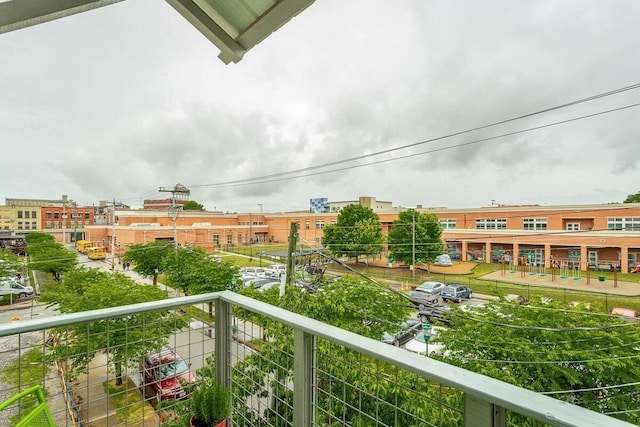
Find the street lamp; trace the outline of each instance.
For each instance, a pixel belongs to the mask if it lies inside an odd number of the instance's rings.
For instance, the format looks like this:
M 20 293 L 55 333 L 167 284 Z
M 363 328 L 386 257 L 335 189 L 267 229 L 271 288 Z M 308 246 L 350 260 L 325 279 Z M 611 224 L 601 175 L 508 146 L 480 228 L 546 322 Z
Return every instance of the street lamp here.
M 424 340 L 426 345 L 426 355 L 428 358 L 429 354 L 428 350 L 429 346 L 429 341 L 431 337 L 431 327 L 430 323 L 426 322 L 422 324 L 422 327 Z
M 260 267 L 262 267 L 262 257 L 265 253 L 265 251 L 261 250 L 257 253 L 259 254 L 260 262 Z

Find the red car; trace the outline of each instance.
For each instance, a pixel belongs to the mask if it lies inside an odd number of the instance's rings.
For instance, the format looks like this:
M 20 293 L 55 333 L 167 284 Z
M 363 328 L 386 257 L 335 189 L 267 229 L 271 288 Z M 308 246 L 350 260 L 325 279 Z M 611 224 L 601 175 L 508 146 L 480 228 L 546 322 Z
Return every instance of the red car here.
M 196 380 L 195 376 L 190 370 L 190 365 L 185 362 L 180 355 L 175 352 L 172 348 L 165 346 L 160 351 L 149 354 L 140 359 L 140 370 L 143 387 L 147 386 L 151 386 L 155 392 L 158 401 L 169 399 L 178 399 L 185 398 L 187 395 L 182 385 Z

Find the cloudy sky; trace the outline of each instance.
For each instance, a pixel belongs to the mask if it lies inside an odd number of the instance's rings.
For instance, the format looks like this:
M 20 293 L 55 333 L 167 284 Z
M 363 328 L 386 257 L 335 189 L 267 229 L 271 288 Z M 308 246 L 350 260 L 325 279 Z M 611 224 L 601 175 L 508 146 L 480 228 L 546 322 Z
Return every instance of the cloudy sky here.
M 640 83 L 640 0 L 432 1 L 320 0 L 246 54 L 240 63 L 227 65 L 217 58 L 220 51 L 166 3 L 156 0 L 130 0 L 82 14 L 0 35 L 0 137 L 3 161 L 0 170 L 0 197 L 55 199 L 66 194 L 83 206 L 114 198 L 138 208 L 144 198 L 161 198 L 158 188 L 182 183 L 192 189 L 191 197 L 210 210 L 249 212 L 307 209 L 310 198 L 325 197 L 334 202 L 369 196 L 401 206 L 477 207 L 492 204 L 580 204 L 619 201 L 640 190 L 640 106 L 640 87 L 503 124 L 498 123 Z M 277 174 L 299 170 L 295 179 Z M 252 183 L 228 184 L 272 175 Z

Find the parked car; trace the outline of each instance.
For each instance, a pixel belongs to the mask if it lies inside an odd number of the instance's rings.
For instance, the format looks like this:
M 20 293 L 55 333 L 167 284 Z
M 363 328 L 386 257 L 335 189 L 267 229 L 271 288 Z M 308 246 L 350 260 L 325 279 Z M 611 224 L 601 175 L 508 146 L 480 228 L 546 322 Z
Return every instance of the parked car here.
M 278 281 L 276 281 L 270 280 L 272 281 L 262 284 L 257 290 L 263 292 L 267 290 L 276 287 L 278 287 L 282 284 Z
M 448 326 L 452 324 L 448 313 L 451 311 L 451 308 L 445 305 L 437 305 L 424 308 L 418 312 L 417 317 L 421 323 L 430 323 L 437 322 L 442 323 Z
M 239 274 L 242 276 L 262 277 L 263 278 L 267 276 L 265 268 L 257 267 L 243 267 L 239 269 Z
M 271 278 L 267 278 L 248 276 L 242 276 L 241 279 L 245 287 L 251 287 L 255 289 L 258 289 L 264 285 L 270 283 L 278 282 Z
M 445 284 L 440 282 L 434 281 L 425 281 L 414 290 L 426 293 L 430 295 L 440 295 L 442 290 L 445 286 Z
M 460 302 L 463 298 L 467 299 L 471 298 L 472 294 L 472 290 L 470 288 L 454 283 L 450 283 L 444 287 L 441 293 L 441 298 L 445 301 L 451 300 L 456 302 Z
M 190 371 L 190 367 L 176 351 L 170 347 L 166 346 L 156 352 L 151 353 L 141 358 L 139 365 L 143 387 L 150 386 L 155 392 L 157 401 L 169 399 L 181 399 L 188 396 L 182 385 L 196 381 L 196 375 Z
M 383 332 L 382 342 L 392 345 L 397 346 L 401 346 L 405 344 L 415 336 L 421 329 L 421 322 L 417 319 L 409 319 L 402 323 L 399 330 L 395 334 L 391 334 L 387 332 Z
M 405 294 L 418 309 L 423 309 L 430 306 L 437 305 L 440 300 L 440 295 L 432 295 L 424 292 L 413 290 L 415 291 L 407 291 Z
M 425 341 L 425 331 L 421 330 L 410 340 L 406 344 L 404 348 L 417 354 L 427 355 L 427 344 Z M 445 328 L 436 326 L 432 326 L 429 332 L 428 355 L 441 354 L 443 353 L 444 346 L 441 342 L 437 342 L 438 334 Z
M 8 295 L 12 295 L 16 296 L 20 298 L 24 298 L 28 296 L 33 296 L 35 293 L 34 289 L 30 286 L 27 286 L 20 283 L 13 276 L 8 278 L 0 279 L 0 296 Z
M 282 264 L 273 264 L 265 268 L 265 272 L 268 277 L 275 278 L 279 278 L 281 274 L 285 274 L 286 272 L 286 265 Z

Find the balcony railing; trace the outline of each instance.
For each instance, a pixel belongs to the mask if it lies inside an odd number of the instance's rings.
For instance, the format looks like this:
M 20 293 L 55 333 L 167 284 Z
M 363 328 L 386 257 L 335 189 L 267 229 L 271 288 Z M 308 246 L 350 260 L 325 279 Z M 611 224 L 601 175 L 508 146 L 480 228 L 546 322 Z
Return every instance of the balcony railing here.
M 229 387 L 232 395 L 231 426 L 508 426 L 622 426 L 628 423 L 370 339 L 229 291 L 179 298 L 93 311 L 16 321 L 0 326 L 0 401 L 39 383 L 46 391 L 48 404 L 57 425 L 154 426 L 172 422 L 174 399 L 162 400 L 150 384 L 142 383 L 139 364 L 141 348 L 159 348 L 165 343 L 174 348 L 201 379 L 210 371 L 216 379 Z M 0 413 L 0 425 L 7 425 L 28 410 L 28 405 Z M 216 313 L 210 322 L 195 320 L 192 307 Z M 120 376 L 113 370 L 118 366 L 123 367 Z M 122 385 L 115 384 L 116 377 L 123 378 Z

